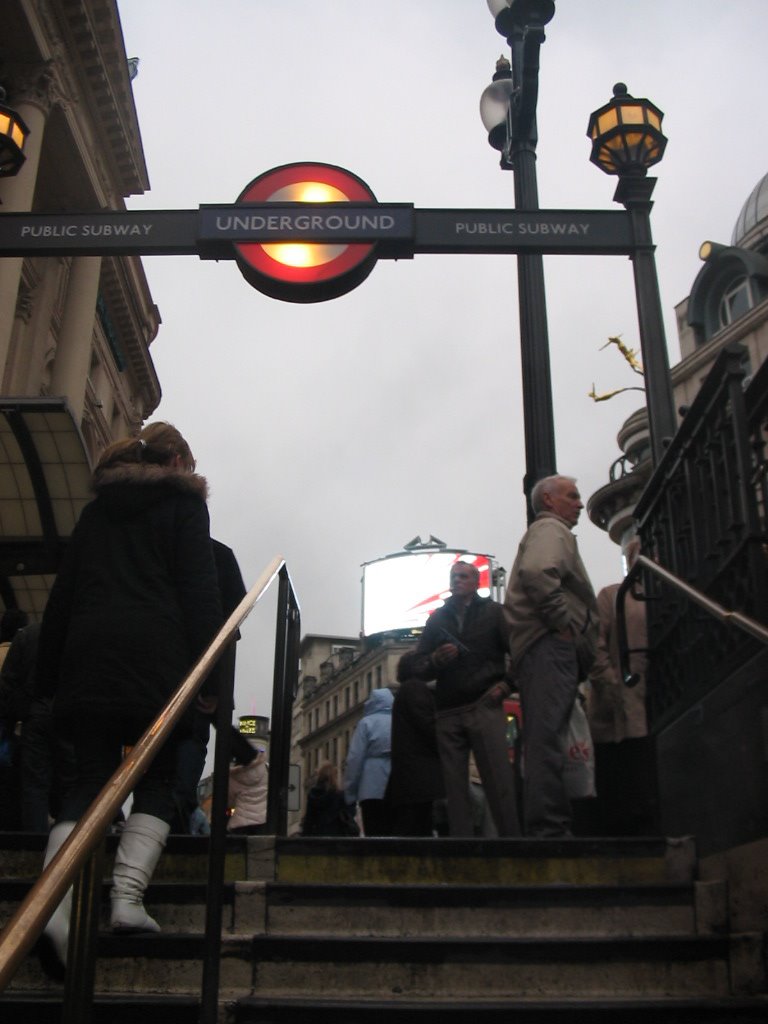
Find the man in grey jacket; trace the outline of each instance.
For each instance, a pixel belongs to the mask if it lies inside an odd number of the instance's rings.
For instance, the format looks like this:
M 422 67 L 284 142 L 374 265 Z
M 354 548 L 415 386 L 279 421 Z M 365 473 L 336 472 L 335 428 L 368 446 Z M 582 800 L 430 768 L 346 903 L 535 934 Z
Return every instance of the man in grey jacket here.
M 580 679 L 585 678 L 594 656 L 597 625 L 595 596 L 572 533 L 583 507 L 575 479 L 556 475 L 537 482 L 530 497 L 536 518 L 522 539 L 509 579 L 504 608 L 510 631 L 510 653 L 522 700 L 524 759 L 524 813 L 526 834 L 535 837 L 559 837 L 571 835 L 571 807 L 563 784 L 563 741 Z

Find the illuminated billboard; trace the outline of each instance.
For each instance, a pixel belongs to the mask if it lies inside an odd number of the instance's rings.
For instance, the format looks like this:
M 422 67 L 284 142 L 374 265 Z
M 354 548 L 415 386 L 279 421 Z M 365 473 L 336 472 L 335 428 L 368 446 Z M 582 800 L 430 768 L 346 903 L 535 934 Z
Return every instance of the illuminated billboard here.
M 475 565 L 480 573 L 479 596 L 490 596 L 491 590 L 493 559 L 489 555 L 443 549 L 405 551 L 363 564 L 363 610 L 362 633 L 366 636 L 393 630 L 421 629 L 434 610 L 441 606 L 450 595 L 448 585 L 451 566 L 460 561 Z

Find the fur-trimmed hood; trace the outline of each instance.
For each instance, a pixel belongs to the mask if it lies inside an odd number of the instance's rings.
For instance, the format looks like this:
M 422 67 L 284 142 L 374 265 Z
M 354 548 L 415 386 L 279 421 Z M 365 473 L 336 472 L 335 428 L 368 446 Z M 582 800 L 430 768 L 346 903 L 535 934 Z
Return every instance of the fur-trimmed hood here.
M 134 486 L 149 486 L 164 484 L 183 493 L 197 494 L 205 502 L 208 496 L 208 487 L 206 479 L 200 475 L 177 468 L 145 463 L 125 463 L 101 469 L 97 469 L 94 473 L 91 486 L 94 493 L 99 496 L 106 488 L 123 483 Z
M 97 469 L 93 476 L 92 487 L 96 497 L 111 519 L 129 518 L 146 510 L 173 495 L 196 497 L 205 502 L 208 495 L 207 481 L 202 476 L 177 468 L 145 463 L 126 463 L 102 469 Z

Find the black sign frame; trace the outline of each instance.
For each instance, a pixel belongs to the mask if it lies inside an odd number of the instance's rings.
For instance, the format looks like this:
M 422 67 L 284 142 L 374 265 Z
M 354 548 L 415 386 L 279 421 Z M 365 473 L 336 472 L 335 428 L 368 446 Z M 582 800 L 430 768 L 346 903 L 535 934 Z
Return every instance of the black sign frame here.
M 103 255 L 196 255 L 202 259 L 236 259 L 235 242 L 266 242 L 291 241 L 334 243 L 368 242 L 376 245 L 376 259 L 404 259 L 420 254 L 634 255 L 636 247 L 631 216 L 625 211 L 561 210 L 526 211 L 490 209 L 416 209 L 410 204 L 352 203 L 294 204 L 254 204 L 204 205 L 195 210 L 104 211 L 89 213 L 0 213 L 0 256 Z

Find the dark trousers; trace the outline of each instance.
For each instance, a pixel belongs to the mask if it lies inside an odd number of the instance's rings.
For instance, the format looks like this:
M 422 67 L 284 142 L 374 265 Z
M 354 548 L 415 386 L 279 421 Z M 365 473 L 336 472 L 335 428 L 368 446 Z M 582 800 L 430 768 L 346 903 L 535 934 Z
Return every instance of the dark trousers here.
M 57 818 L 64 794 L 72 784 L 74 776 L 74 757 L 71 745 L 57 734 L 50 711 L 35 711 L 22 723 L 21 744 L 21 805 L 22 827 L 24 831 L 47 833 L 49 828 L 49 812 L 52 818 Z
M 366 837 L 375 836 L 389 836 L 393 835 L 392 822 L 392 813 L 390 803 L 385 799 L 368 799 L 360 801 L 360 808 L 363 826 L 363 832 Z
M 575 644 L 549 632 L 542 637 L 526 651 L 518 666 L 518 683 L 521 695 L 523 728 L 524 816 L 526 835 L 534 837 L 558 837 L 571 835 L 571 805 L 563 783 L 564 754 L 563 743 L 578 687 L 578 668 Z
M 90 723 L 87 730 L 79 723 L 71 734 L 75 763 L 75 778 L 73 784 L 63 798 L 57 821 L 77 821 L 87 809 L 121 763 L 123 745 L 137 741 L 142 732 L 140 727 L 132 728 L 125 724 L 100 721 Z M 178 734 L 172 734 L 137 785 L 133 793 L 132 812 L 154 816 L 169 824 L 173 821 L 176 809 L 175 792 Z
M 393 809 L 393 835 L 404 837 L 431 837 L 433 832 L 433 801 L 395 805 Z
M 190 830 L 190 820 L 193 813 L 198 806 L 198 787 L 204 768 L 210 731 L 210 719 L 195 709 L 190 731 L 179 740 L 177 746 L 177 765 L 174 797 L 176 806 L 176 815 L 172 824 L 172 833 L 188 834 Z
M 472 704 L 453 709 L 440 710 L 436 716 L 436 733 L 445 786 L 450 833 L 452 837 L 471 836 L 475 835 L 473 806 L 469 786 L 469 753 L 473 753 L 483 787 L 499 836 L 520 836 L 520 831 L 517 813 L 514 770 L 509 760 L 506 733 L 506 721 L 502 706 L 503 694 L 498 698 L 489 694 L 498 689 L 499 684 L 495 684 L 488 693 Z

